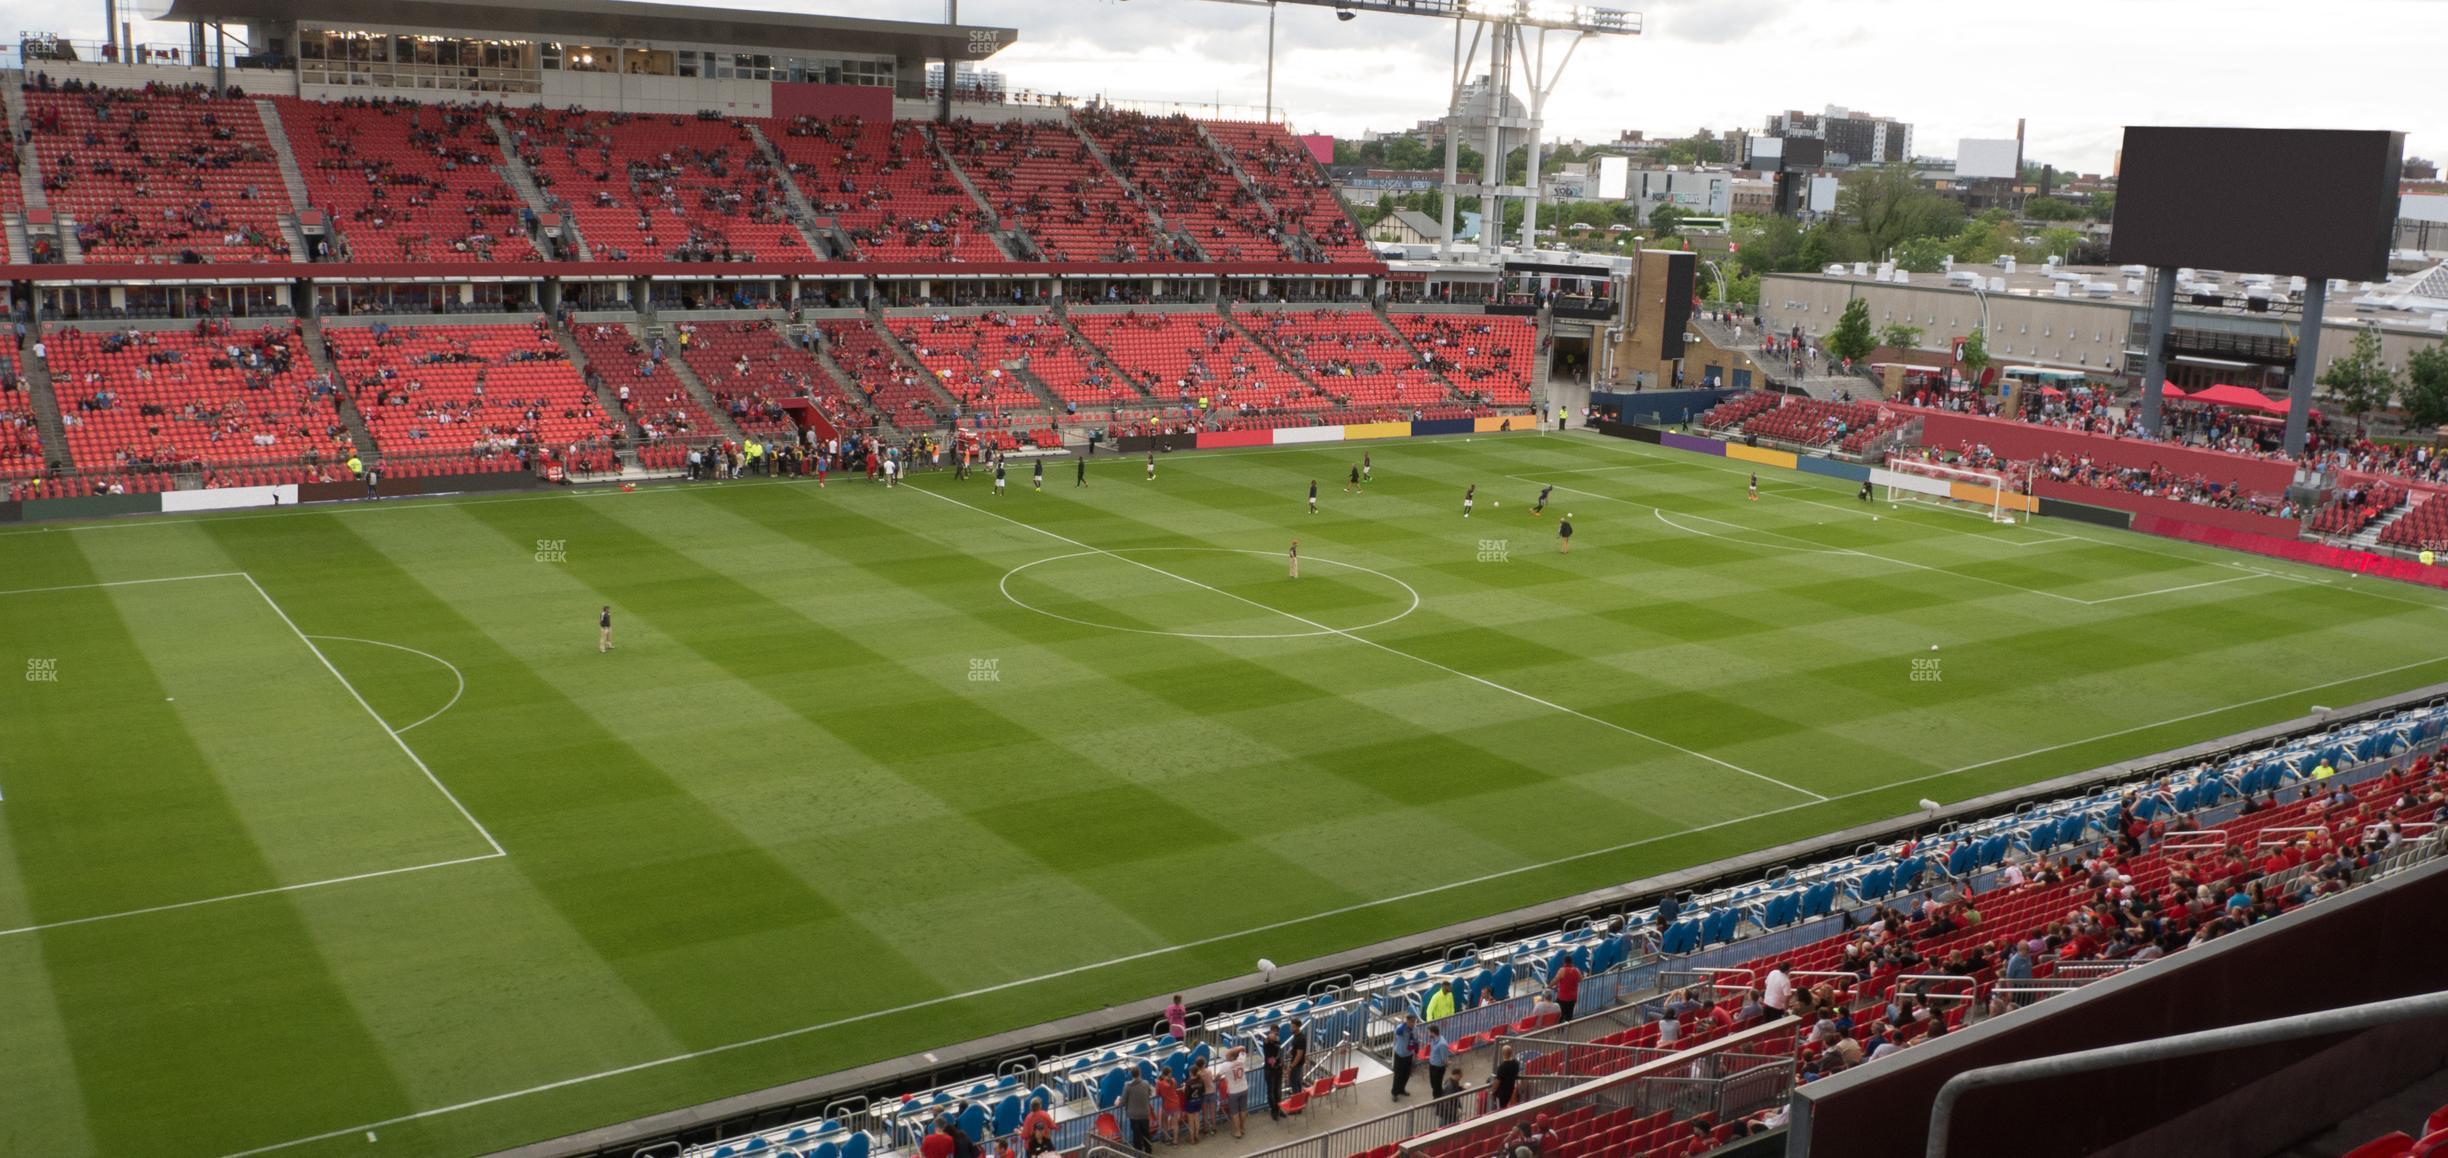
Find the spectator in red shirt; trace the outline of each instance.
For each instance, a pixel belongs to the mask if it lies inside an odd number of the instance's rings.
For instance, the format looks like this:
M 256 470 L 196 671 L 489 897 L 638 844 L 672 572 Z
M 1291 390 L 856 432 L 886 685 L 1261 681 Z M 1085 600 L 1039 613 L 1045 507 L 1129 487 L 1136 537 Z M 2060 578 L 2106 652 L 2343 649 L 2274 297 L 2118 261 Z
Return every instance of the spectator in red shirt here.
M 955 1126 L 947 1119 L 938 1122 L 935 1132 L 928 1134 L 922 1141 L 919 1148 L 921 1158 L 952 1158 L 956 1151 L 956 1143 L 952 1135 Z
M 1567 959 L 1553 977 L 1552 984 L 1556 1001 L 1560 1009 L 1562 1021 L 1569 1022 L 1574 1019 L 1579 989 L 1583 976 L 1571 960 Z

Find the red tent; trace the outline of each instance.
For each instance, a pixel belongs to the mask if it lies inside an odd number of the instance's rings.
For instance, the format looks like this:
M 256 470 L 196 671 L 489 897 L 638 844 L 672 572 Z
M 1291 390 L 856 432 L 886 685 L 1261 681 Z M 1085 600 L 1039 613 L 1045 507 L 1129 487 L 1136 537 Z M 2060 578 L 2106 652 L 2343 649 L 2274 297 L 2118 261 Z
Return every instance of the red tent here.
M 2218 406 L 2252 410 L 2263 412 L 2277 412 L 2282 409 L 2257 391 L 2229 384 L 2217 384 L 2189 395 L 2188 400 Z
M 2190 397 L 2185 391 L 2171 381 L 2163 381 L 2162 396 L 2164 400 L 2182 400 Z

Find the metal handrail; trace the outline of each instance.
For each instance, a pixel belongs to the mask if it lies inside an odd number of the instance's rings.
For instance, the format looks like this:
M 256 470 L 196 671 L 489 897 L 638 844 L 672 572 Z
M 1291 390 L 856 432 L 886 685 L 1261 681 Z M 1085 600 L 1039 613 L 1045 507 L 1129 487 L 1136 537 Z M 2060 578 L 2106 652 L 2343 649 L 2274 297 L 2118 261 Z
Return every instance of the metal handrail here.
M 2415 1020 L 2448 1017 L 2448 993 L 2433 993 L 2248 1023 L 1966 1070 L 1945 1081 L 1932 1105 L 1925 1158 L 1945 1158 L 1955 1109 L 1965 1095 L 1981 1090 L 2029 1081 L 2056 1078 L 2178 1058 L 2324 1036 Z

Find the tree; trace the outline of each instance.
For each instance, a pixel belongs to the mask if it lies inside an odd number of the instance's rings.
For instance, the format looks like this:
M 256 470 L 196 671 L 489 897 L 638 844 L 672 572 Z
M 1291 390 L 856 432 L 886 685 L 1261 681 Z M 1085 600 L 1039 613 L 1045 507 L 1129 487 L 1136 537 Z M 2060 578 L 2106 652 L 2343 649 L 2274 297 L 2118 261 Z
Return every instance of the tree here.
M 1978 324 L 1963 338 L 1961 354 L 1958 359 L 1968 377 L 1977 383 L 1983 373 L 1992 362 L 1986 350 L 1985 333 Z
M 1942 268 L 1946 259 L 1951 253 L 1947 238 L 1926 237 L 1910 239 L 1896 247 L 1895 260 L 1898 268 L 1913 273 L 1934 273 Z
M 1867 299 L 1856 297 L 1848 301 L 1835 327 L 1825 339 L 1825 344 L 1831 355 L 1838 358 L 1859 361 L 1875 348 L 1876 340 L 1872 332 Z
M 2354 417 L 2360 432 L 2368 415 L 2386 408 L 2397 385 L 2395 374 L 2384 362 L 2380 336 L 2376 328 L 2364 327 L 2357 330 L 2352 349 L 2347 355 L 2334 359 L 2316 381 L 2330 393 L 2340 409 Z
M 1898 349 L 1911 349 L 1917 347 L 1923 336 L 1924 332 L 1921 327 L 1900 323 L 1890 323 L 1880 331 L 1880 343 L 1885 346 Z
M 2052 196 L 2033 196 L 2025 201 L 2023 208 L 2024 216 L 2035 221 L 2053 222 L 2080 220 L 2085 216 L 2084 207 Z
M 1962 219 L 1958 205 L 1921 184 L 1910 164 L 1899 163 L 1857 172 L 1839 188 L 1837 214 L 1860 231 L 1866 245 L 1868 258 L 1880 257 L 1899 244 L 1915 237 L 1940 236 L 1955 231 Z
M 2448 344 L 2434 344 L 2411 353 L 2407 361 L 2403 401 L 2409 426 L 2430 428 L 2448 424 Z
M 1652 235 L 1661 239 L 1674 236 L 1678 230 L 1681 219 L 1685 216 L 1684 211 L 1674 204 L 1664 204 L 1658 206 L 1651 211 L 1648 222 Z
M 2115 193 L 2113 191 L 2093 194 L 2088 201 L 2089 218 L 2094 221 L 2109 221 L 2113 219 L 2115 206 Z

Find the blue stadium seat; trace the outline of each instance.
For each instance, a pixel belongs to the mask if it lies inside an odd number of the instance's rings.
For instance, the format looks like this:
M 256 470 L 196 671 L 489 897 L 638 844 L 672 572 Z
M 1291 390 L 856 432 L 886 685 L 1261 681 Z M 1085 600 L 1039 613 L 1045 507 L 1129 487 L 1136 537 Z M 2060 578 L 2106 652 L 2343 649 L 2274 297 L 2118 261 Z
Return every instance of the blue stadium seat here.
M 867 1158 L 871 1143 L 870 1136 L 863 1131 L 852 1132 L 842 1145 L 840 1158 Z

